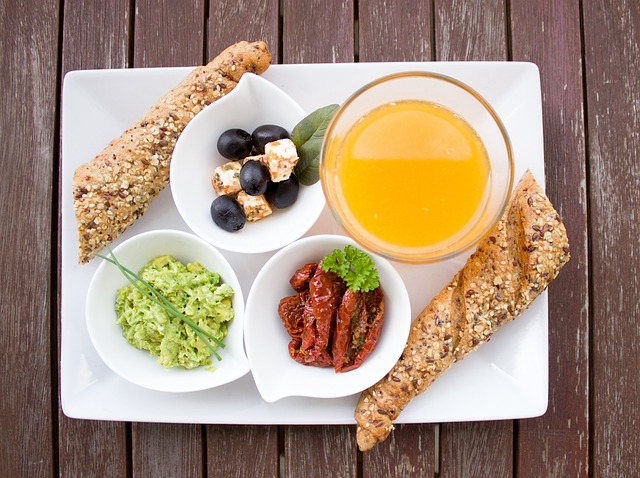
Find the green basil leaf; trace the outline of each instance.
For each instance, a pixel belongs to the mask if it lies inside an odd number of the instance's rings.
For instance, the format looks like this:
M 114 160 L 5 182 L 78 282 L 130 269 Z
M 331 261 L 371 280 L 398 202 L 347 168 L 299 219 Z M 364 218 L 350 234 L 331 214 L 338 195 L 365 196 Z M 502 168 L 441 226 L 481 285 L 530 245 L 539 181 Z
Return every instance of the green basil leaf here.
M 291 133 L 291 138 L 297 149 L 299 158 L 294 171 L 300 183 L 304 185 L 311 185 L 316 183 L 319 179 L 319 168 L 320 152 L 324 135 L 329 124 L 339 107 L 336 103 L 318 109 L 310 114 L 296 125 Z

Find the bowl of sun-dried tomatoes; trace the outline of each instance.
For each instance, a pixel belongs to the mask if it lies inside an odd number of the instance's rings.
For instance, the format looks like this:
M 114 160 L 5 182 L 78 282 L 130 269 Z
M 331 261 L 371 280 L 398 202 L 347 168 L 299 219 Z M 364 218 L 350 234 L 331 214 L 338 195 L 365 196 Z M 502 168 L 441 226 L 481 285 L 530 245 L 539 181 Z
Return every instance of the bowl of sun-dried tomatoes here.
M 404 349 L 411 322 L 411 306 L 407 290 L 401 277 L 388 260 L 364 250 L 352 239 L 341 235 L 317 235 L 303 238 L 283 248 L 268 261 L 257 275 L 247 299 L 244 329 L 245 346 L 255 383 L 263 399 L 270 403 L 289 396 L 325 398 L 342 397 L 358 393 L 380 380 L 392 368 Z

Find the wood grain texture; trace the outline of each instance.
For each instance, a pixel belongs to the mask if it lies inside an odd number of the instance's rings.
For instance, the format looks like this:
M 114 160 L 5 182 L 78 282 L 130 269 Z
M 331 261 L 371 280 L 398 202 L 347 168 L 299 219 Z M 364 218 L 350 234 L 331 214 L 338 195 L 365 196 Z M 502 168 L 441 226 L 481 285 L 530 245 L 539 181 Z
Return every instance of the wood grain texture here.
M 435 0 L 435 40 L 436 56 L 439 61 L 495 61 L 507 59 L 505 4 L 504 0 Z
M 277 478 L 279 466 L 278 435 L 277 426 L 239 426 L 207 425 L 206 430 L 207 456 L 206 464 L 209 477 L 241 477 L 264 478 Z
M 64 4 L 62 42 L 62 76 L 71 70 L 94 68 L 122 68 L 129 65 L 128 50 L 130 27 L 130 6 L 128 0 L 111 0 L 104 2 L 97 2 L 78 0 L 66 0 Z M 116 423 L 69 419 L 59 410 L 58 442 L 59 464 L 59 472 L 61 476 L 108 476 L 112 477 L 127 476 L 129 469 L 128 431 L 125 423 Z
M 307 0 L 303 2 L 296 0 L 283 0 L 282 63 L 349 63 L 354 61 L 355 52 L 354 48 L 354 9 L 353 0 Z
M 176 2 L 171 0 L 158 1 L 154 0 L 136 0 L 135 4 L 134 27 L 134 43 L 133 66 L 139 68 L 150 67 L 193 66 L 204 64 L 207 60 L 203 59 L 203 48 L 205 19 L 204 14 L 204 0 L 192 0 Z
M 213 58 L 216 54 L 232 44 L 242 40 L 253 41 L 261 40 L 266 42 L 273 57 L 273 62 L 276 63 L 279 56 L 279 0 L 238 0 L 231 2 L 222 2 L 210 0 L 209 4 L 208 41 L 209 60 Z
M 324 478 L 329 476 L 337 478 L 357 478 L 357 447 L 355 437 L 355 426 L 285 426 L 284 431 L 284 477 Z
M 434 41 L 437 61 L 489 61 L 506 60 L 506 40 L 505 3 L 494 0 L 475 0 L 471 1 L 459 0 L 446 1 L 436 0 L 434 4 L 435 30 Z M 513 423 L 509 421 L 500 422 L 448 423 L 440 425 L 440 477 L 496 476 L 505 477 L 512 475 L 513 443 Z
M 514 60 L 531 61 L 539 65 L 542 86 L 547 193 L 562 217 L 567 229 L 571 247 L 571 259 L 549 289 L 549 405 L 547 413 L 542 418 L 519 421 L 517 441 L 517 476 L 546 477 L 587 476 L 589 443 L 588 430 L 589 351 L 588 256 L 585 140 L 580 28 L 580 14 L 577 2 L 549 2 L 545 5 L 536 2 L 518 1 L 511 3 L 512 56 Z
M 202 438 L 203 430 L 201 425 L 133 423 L 132 428 L 131 452 L 133 476 L 158 478 L 165 477 L 191 477 L 196 478 L 204 475 L 203 470 L 204 455 Z
M 587 92 L 587 126 L 590 187 L 589 191 L 591 234 L 590 238 L 592 295 L 591 393 L 592 407 L 592 473 L 594 477 L 618 477 L 637 476 L 640 468 L 640 381 L 638 371 L 640 367 L 640 303 L 637 298 L 640 287 L 640 250 L 638 214 L 640 207 L 640 78 L 640 2 L 633 0 L 585 0 L 583 4 L 585 65 Z
M 130 7 L 129 0 L 111 0 L 96 2 L 89 0 L 69 0 L 64 2 L 62 59 L 63 58 L 63 72 L 82 69 L 121 68 L 129 66 L 128 50 L 130 27 Z
M 513 475 L 513 425 L 511 421 L 492 421 L 490 422 L 452 423 L 441 426 L 440 444 L 440 478 L 448 478 L 452 477 L 467 478 L 499 477 L 506 478 Z
M 388 439 L 371 450 L 363 454 L 362 462 L 363 478 L 386 477 L 396 477 L 400 478 L 417 477 L 430 477 L 435 476 L 438 463 L 435 446 L 436 426 L 429 424 L 398 424 Z
M 359 61 L 363 62 L 412 61 L 425 61 L 432 60 L 432 18 L 431 3 L 426 1 L 403 0 L 391 2 L 384 0 L 372 0 L 364 2 L 359 2 L 358 9 L 359 32 L 358 41 Z
M 130 476 L 129 447 L 125 424 L 118 422 L 106 422 L 102 421 L 69 419 L 60 414 L 59 439 L 58 449 L 59 457 L 59 477 L 105 477 L 122 478 Z
M 18 7 L 10 2 L 2 0 L 0 4 L 1 29 L 0 34 L 0 103 L 2 110 L 0 117 L 0 166 L 2 173 L 0 191 L 0 238 L 3 250 L 0 254 L 1 293 L 0 308 L 0 473 L 5 476 L 46 476 L 52 474 L 56 463 L 52 440 L 55 421 L 52 412 L 52 399 L 56 397 L 51 372 L 56 349 L 52 342 L 52 333 L 55 329 L 52 311 L 52 203 L 56 111 L 58 4 L 52 0 L 29 4 Z

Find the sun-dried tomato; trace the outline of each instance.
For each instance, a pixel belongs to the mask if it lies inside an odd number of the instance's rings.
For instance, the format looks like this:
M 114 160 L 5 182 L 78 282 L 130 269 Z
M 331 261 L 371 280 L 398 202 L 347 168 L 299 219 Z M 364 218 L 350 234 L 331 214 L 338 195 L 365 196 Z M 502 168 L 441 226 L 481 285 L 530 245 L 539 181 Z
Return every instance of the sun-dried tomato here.
M 354 292 L 350 290 L 346 291 L 337 314 L 337 322 L 332 349 L 334 369 L 338 372 L 346 372 L 359 367 L 372 351 L 377 343 L 384 318 L 384 298 L 381 288 L 368 292 Z
M 291 338 L 301 340 L 303 328 L 303 317 L 304 307 L 309 295 L 308 289 L 306 289 L 294 296 L 285 297 L 279 302 L 278 312 L 283 324 Z
M 318 263 L 308 263 L 296 271 L 294 275 L 291 277 L 290 282 L 291 287 L 297 292 L 301 292 L 309 288 L 309 282 L 313 276 L 318 266 Z
M 347 354 L 351 340 L 351 331 L 354 323 L 358 322 L 364 311 L 364 303 L 360 294 L 350 290 L 346 290 L 336 316 L 336 326 L 333 338 L 332 349 L 333 366 L 337 372 L 341 371 L 348 359 Z
M 304 325 L 300 354 L 304 356 L 304 362 L 321 367 L 330 366 L 332 361 L 329 349 L 331 329 L 335 319 L 335 315 L 341 299 L 344 286 L 343 281 L 333 273 L 324 271 L 318 266 L 309 283 L 309 297 L 305 305 L 303 317 Z
M 384 311 L 384 299 L 380 288 L 370 292 L 354 292 L 345 288 L 344 281 L 332 272 L 325 272 L 317 264 L 312 263 L 305 265 L 296 271 L 290 281 L 291 286 L 297 291 L 297 295 L 283 298 L 280 302 L 278 312 L 291 340 L 288 346 L 290 357 L 303 364 L 324 367 L 333 366 L 336 372 L 344 372 L 358 368 L 373 349 L 379 337 Z

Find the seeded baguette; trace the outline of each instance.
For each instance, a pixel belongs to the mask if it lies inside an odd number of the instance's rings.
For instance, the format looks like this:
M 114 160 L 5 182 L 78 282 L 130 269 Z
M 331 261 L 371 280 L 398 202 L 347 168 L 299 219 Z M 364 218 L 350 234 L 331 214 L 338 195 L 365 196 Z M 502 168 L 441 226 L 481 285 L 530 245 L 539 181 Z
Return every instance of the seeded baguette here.
M 262 74 L 271 64 L 271 56 L 264 41 L 251 43 L 243 41 L 229 47 L 208 64 L 196 68 L 119 137 L 111 141 L 106 148 L 91 161 L 76 168 L 73 179 L 74 209 L 76 217 L 79 244 L 78 259 L 79 263 L 86 263 L 99 251 L 127 229 L 135 220 L 143 215 L 151 202 L 169 182 L 170 159 L 177 139 L 190 120 L 205 107 L 232 91 L 243 74 L 248 72 Z
M 393 428 L 393 422 L 412 399 L 424 391 L 448 368 L 487 341 L 500 326 L 512 320 L 530 305 L 557 275 L 562 267 L 569 259 L 569 246 L 565 228 L 559 216 L 531 173 L 527 171 L 518 184 L 502 218 L 480 242 L 477 249 L 451 281 L 414 320 L 403 354 L 389 373 L 376 384 L 361 394 L 355 411 L 357 444 L 364 452 L 387 438 Z

